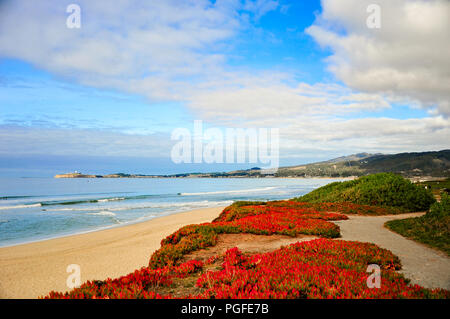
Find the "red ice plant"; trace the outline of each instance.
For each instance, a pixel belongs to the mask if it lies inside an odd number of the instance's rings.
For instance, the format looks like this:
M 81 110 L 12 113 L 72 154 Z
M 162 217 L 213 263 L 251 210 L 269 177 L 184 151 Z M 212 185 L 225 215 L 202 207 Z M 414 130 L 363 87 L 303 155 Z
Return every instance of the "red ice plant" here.
M 235 204 L 228 207 L 211 223 L 185 226 L 161 241 L 160 249 L 152 255 L 148 266 L 120 278 L 101 281 L 88 281 L 78 288 L 66 293 L 51 292 L 44 298 L 150 298 L 172 298 L 172 295 L 163 295 L 159 293 L 162 287 L 171 287 L 176 278 L 183 278 L 201 272 L 196 284 L 201 293 L 184 296 L 186 298 L 450 298 L 450 292 L 441 289 L 431 290 L 415 285 L 409 285 L 407 280 L 396 272 L 401 266 L 398 258 L 389 251 L 372 244 L 328 239 L 324 238 L 295 244 L 268 253 L 246 256 L 236 248 L 228 250 L 223 257 L 215 255 L 206 261 L 207 266 L 223 258 L 222 269 L 217 271 L 204 271 L 204 264 L 196 259 L 179 264 L 183 256 L 192 251 L 215 245 L 220 233 L 248 233 L 264 235 L 281 234 L 295 237 L 300 234 L 317 235 L 323 237 L 334 238 L 339 236 L 339 227 L 328 221 L 347 219 L 342 213 L 373 214 L 384 214 L 388 212 L 384 209 L 368 206 L 345 203 L 328 203 L 314 204 L 291 201 L 275 201 L 264 203 L 253 203 Z M 378 264 L 382 269 L 382 277 L 381 288 L 368 288 L 366 268 L 370 264 Z
M 224 255 L 221 270 L 201 272 L 196 284 L 200 290 L 198 294 L 182 296 L 181 298 L 259 298 L 390 298 L 450 298 L 450 292 L 442 289 L 429 290 L 416 285 L 409 285 L 407 280 L 395 270 L 401 268 L 398 258 L 390 252 L 373 244 L 329 239 L 319 239 L 311 241 L 295 243 L 269 253 L 249 255 L 245 255 L 236 248 L 229 249 Z M 52 292 L 45 298 L 174 298 L 170 295 L 162 295 L 157 292 L 159 287 L 170 287 L 173 278 L 189 276 L 203 269 L 203 264 L 199 261 L 193 260 L 176 267 L 167 267 L 156 270 L 145 268 L 117 279 L 98 282 L 89 282 L 65 294 Z M 382 269 L 381 288 L 367 288 L 367 264 L 378 264 Z M 214 256 L 210 262 L 222 257 Z

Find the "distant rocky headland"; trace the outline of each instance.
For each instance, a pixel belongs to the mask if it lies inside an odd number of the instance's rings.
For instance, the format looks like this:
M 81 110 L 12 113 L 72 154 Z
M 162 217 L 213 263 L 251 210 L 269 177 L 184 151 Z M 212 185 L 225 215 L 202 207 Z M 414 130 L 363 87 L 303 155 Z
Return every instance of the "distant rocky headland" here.
M 73 172 L 75 173 L 71 173 L 59 174 L 55 175 L 54 178 L 150 178 L 154 177 L 155 178 L 160 177 L 162 176 L 154 175 L 150 175 L 130 174 L 117 173 L 119 174 L 98 175 L 84 174 L 77 172 Z
M 450 177 L 450 150 L 443 150 L 434 152 L 388 154 L 377 154 L 361 153 L 337 158 L 326 161 L 294 166 L 285 167 L 281 167 L 274 173 L 268 174 L 259 168 L 255 167 L 245 170 L 239 170 L 228 172 L 196 173 L 188 173 L 165 175 L 156 175 L 134 174 L 118 173 L 105 175 L 85 174 L 76 171 L 72 173 L 60 174 L 53 176 L 56 178 L 240 178 L 349 178 L 384 172 L 396 173 L 413 180 L 421 180 L 441 178 L 446 178 Z
M 117 173 L 113 174 L 101 175 L 83 174 L 78 172 L 73 173 L 58 174 L 53 177 L 56 178 L 206 178 L 229 177 L 265 177 L 264 175 L 258 176 L 250 176 L 249 174 L 245 174 L 233 175 L 233 172 L 225 173 L 188 173 L 165 175 L 156 175 L 134 174 Z M 270 177 L 274 177 L 272 174 Z

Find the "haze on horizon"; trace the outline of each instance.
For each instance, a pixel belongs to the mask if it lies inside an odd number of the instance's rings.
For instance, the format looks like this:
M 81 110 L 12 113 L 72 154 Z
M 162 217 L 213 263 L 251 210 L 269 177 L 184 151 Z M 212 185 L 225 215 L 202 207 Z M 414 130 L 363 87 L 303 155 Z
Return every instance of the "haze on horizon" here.
M 172 147 L 171 132 L 177 128 L 191 129 L 195 120 L 202 120 L 206 128 L 280 128 L 280 166 L 308 163 L 361 152 L 384 153 L 435 151 L 450 148 L 450 2 L 445 0 L 379 0 L 381 27 L 369 29 L 367 22 L 371 0 L 338 0 L 304 1 L 273 0 L 119 1 L 68 1 L 44 0 L 38 1 L 0 1 L 0 176 L 47 176 L 73 170 L 101 173 L 128 172 L 151 174 L 228 170 L 258 166 L 253 164 L 173 164 L 169 156 Z M 67 28 L 68 7 L 72 2 L 80 6 L 81 28 Z

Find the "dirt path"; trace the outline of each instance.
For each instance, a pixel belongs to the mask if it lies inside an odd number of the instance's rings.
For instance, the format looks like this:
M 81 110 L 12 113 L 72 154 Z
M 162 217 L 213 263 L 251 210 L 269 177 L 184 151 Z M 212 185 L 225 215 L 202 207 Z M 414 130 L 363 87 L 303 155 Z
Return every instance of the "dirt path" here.
M 253 254 L 270 252 L 297 242 L 307 241 L 319 238 L 320 237 L 314 236 L 300 235 L 296 237 L 293 237 L 281 235 L 269 235 L 271 236 L 249 234 L 245 233 L 240 233 L 238 234 L 221 234 L 216 245 L 208 248 L 195 251 L 189 254 L 185 255 L 184 259 L 185 261 L 193 259 L 206 260 L 210 257 L 223 254 L 229 249 L 236 247 L 243 252 Z
M 341 227 L 342 240 L 354 240 L 364 242 L 371 242 L 391 251 L 399 257 L 402 264 L 402 268 L 401 272 L 414 283 L 429 288 L 444 288 L 450 290 L 450 258 L 443 253 L 411 240 L 407 239 L 402 236 L 391 231 L 384 227 L 385 222 L 396 219 L 402 219 L 412 217 L 419 217 L 425 213 L 411 213 L 409 214 L 383 216 L 349 216 L 349 220 L 334 222 Z

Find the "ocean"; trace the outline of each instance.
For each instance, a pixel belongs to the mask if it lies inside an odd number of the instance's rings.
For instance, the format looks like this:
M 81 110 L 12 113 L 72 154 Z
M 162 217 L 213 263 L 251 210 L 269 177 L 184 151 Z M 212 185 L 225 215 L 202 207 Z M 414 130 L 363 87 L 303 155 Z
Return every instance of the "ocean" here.
M 157 217 L 195 209 L 228 205 L 237 200 L 277 200 L 286 199 L 305 194 L 316 188 L 340 179 L 276 179 L 272 178 L 258 179 L 242 178 L 228 179 L 163 179 L 150 178 L 136 179 L 65 179 L 43 178 L 0 178 L 0 246 L 8 246 L 125 225 L 151 219 Z

